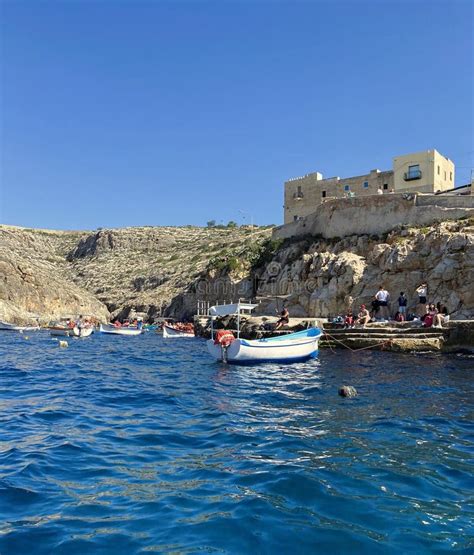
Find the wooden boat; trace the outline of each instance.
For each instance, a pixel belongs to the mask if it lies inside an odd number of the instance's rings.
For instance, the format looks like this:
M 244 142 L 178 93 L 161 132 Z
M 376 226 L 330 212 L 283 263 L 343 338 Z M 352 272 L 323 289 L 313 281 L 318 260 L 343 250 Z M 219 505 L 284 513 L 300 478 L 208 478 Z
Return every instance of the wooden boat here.
M 111 334 L 129 336 L 136 336 L 142 334 L 143 329 L 136 327 L 117 327 L 113 325 L 107 324 L 100 324 L 100 333 Z
M 80 338 L 88 337 L 94 332 L 94 328 L 92 326 L 84 327 L 79 327 L 75 326 L 71 331 L 71 336 L 76 337 L 82 337 Z
M 72 335 L 72 328 L 67 327 L 63 326 L 51 326 L 47 328 L 49 331 L 51 336 L 64 337 L 68 337 Z
M 31 331 L 36 331 L 40 329 L 40 327 L 38 326 L 21 326 L 5 322 L 4 321 L 0 321 L 0 331 L 16 331 L 20 332 Z
M 238 338 L 233 341 L 227 346 L 216 343 L 214 339 L 209 339 L 207 342 L 208 352 L 217 360 L 232 363 L 249 363 L 272 362 L 287 363 L 304 361 L 316 356 L 318 349 L 318 345 L 319 339 L 322 333 L 318 328 L 309 328 L 302 331 L 286 335 L 281 335 L 277 337 L 265 338 L 254 340 L 247 340 Z
M 186 338 L 194 338 L 195 336 L 194 331 L 191 332 L 180 330 L 168 325 L 163 325 L 163 337 L 166 338 L 177 338 L 181 337 Z
M 251 312 L 256 305 L 241 302 L 229 305 L 222 305 L 210 308 L 209 313 L 211 317 L 211 338 L 207 342 L 208 352 L 217 360 L 237 364 L 252 364 L 266 362 L 288 363 L 305 361 L 317 355 L 318 345 L 322 332 L 317 328 L 313 327 L 294 333 L 255 340 L 240 339 L 240 316 L 243 311 Z M 237 315 L 237 337 L 230 331 L 221 330 L 216 333 L 212 324 L 216 316 Z

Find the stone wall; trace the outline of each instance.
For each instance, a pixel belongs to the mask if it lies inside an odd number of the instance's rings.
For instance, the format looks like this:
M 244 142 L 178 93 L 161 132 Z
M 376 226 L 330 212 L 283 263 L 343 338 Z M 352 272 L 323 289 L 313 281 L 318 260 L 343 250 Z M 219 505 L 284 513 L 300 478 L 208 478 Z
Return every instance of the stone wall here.
M 330 238 L 343 237 L 353 235 L 378 235 L 387 233 L 399 226 L 428 226 L 437 222 L 474 217 L 474 196 L 452 196 L 401 194 L 390 194 L 356 198 L 330 200 L 317 207 L 313 213 L 302 219 L 275 228 L 273 232 L 273 238 L 287 238 L 308 235 Z

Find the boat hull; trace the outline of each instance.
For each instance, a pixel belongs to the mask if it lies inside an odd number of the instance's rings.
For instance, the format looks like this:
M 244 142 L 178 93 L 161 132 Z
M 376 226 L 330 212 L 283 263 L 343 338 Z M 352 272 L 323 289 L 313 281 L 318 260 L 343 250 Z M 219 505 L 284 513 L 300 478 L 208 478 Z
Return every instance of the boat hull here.
M 310 328 L 312 329 L 282 337 L 256 340 L 235 339 L 225 351 L 221 345 L 216 345 L 212 339 L 207 341 L 207 347 L 210 354 L 217 360 L 224 361 L 233 364 L 252 364 L 268 362 L 286 363 L 301 362 L 307 360 L 316 356 L 318 352 L 318 345 L 321 332 L 315 328 Z
M 76 327 L 72 329 L 72 334 L 70 334 L 74 337 L 79 337 L 83 338 L 84 337 L 89 337 L 93 332 L 95 330 L 91 327 L 86 327 L 80 328 Z
M 142 329 L 134 328 L 128 328 L 126 327 L 118 328 L 112 325 L 104 325 L 100 324 L 100 333 L 119 335 L 126 336 L 136 336 L 142 334 Z
M 174 329 L 174 328 L 167 326 L 163 326 L 163 337 L 166 338 L 178 338 L 180 337 L 185 338 L 194 338 L 196 334 Z
M 56 328 L 52 327 L 54 328 L 49 328 L 49 331 L 51 336 L 62 337 L 69 337 L 72 333 L 72 329 L 70 328 Z
M 5 322 L 0 322 L 0 331 L 16 331 L 20 332 L 29 331 L 37 331 L 41 328 L 38 326 L 20 326 L 13 324 L 12 324 Z

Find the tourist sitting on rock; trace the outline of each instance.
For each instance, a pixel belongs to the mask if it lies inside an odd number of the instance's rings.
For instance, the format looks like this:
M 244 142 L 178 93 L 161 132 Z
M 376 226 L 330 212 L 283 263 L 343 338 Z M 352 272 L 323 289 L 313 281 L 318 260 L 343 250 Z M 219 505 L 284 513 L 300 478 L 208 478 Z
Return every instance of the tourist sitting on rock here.
M 371 318 L 369 312 L 366 308 L 366 304 L 362 304 L 360 307 L 360 311 L 358 314 L 357 321 L 356 319 L 356 324 L 361 325 L 364 327 L 369 323 Z
M 423 319 L 423 326 L 426 327 L 432 327 L 435 322 L 436 317 L 438 313 L 436 308 L 434 304 L 429 304 L 427 310 L 427 311 Z
M 288 325 L 289 321 L 289 313 L 286 307 L 285 306 L 280 314 L 280 319 L 276 322 L 275 326 L 275 330 L 279 329 L 284 325 Z
M 397 311 L 397 313 L 395 315 L 394 320 L 398 322 L 403 322 L 405 321 L 405 317 L 403 312 Z
M 345 317 L 344 322 L 344 327 L 345 329 L 354 327 L 354 317 L 352 313 L 352 311 L 348 311 L 348 312 Z
M 437 312 L 435 316 L 433 327 L 438 328 L 442 328 L 444 324 L 449 322 L 450 316 L 449 314 L 446 306 L 439 302 L 437 304 Z

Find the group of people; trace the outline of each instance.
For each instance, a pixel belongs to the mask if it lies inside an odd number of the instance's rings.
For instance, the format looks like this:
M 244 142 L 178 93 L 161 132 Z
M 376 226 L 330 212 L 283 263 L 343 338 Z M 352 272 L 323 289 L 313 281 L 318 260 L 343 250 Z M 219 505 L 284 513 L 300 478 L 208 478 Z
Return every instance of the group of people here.
M 79 315 L 79 317 L 75 319 L 70 318 L 67 322 L 67 326 L 69 329 L 80 328 L 78 329 L 92 327 L 94 324 L 91 319 L 87 318 L 85 318 L 81 315 Z
M 123 323 L 118 320 L 117 320 L 113 323 L 114 327 L 118 328 L 127 327 L 125 328 L 131 327 L 141 329 L 143 325 L 143 321 L 140 319 L 135 319 L 131 321 L 127 319 Z
M 402 322 L 408 320 L 420 320 L 425 327 L 441 327 L 449 321 L 449 313 L 446 306 L 439 301 L 436 305 L 433 303 L 428 303 L 428 285 L 423 281 L 416 290 L 418 297 L 418 305 L 415 312 L 408 314 L 407 310 L 408 306 L 408 299 L 406 293 L 402 290 L 397 300 L 397 305 L 398 309 L 395 313 L 393 319 L 398 322 Z M 344 327 L 352 327 L 359 324 L 363 327 L 372 321 L 388 321 L 391 319 L 390 310 L 391 298 L 389 292 L 382 286 L 380 286 L 371 304 L 371 311 L 368 310 L 365 304 L 361 304 L 359 312 L 356 317 L 351 310 L 347 312 L 344 321 Z

